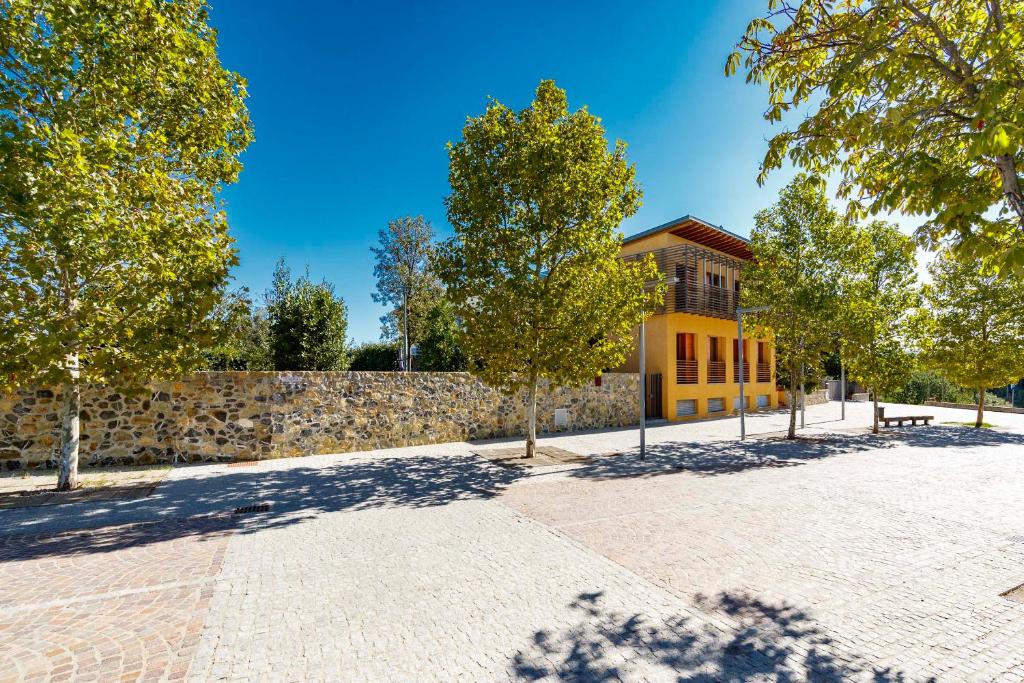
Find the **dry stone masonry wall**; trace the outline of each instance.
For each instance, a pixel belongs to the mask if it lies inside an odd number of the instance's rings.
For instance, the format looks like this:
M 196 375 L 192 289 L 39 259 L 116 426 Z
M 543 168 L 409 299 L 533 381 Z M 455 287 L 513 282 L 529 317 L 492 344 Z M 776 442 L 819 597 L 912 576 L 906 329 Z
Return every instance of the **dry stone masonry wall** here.
M 98 387 L 85 387 L 82 398 L 80 462 L 84 465 L 142 464 L 191 461 L 239 461 L 523 435 L 526 418 L 525 395 L 506 396 L 464 373 L 312 372 L 200 372 L 181 381 L 156 384 L 140 396 Z M 622 427 L 638 423 L 638 376 L 632 373 L 605 374 L 600 385 L 542 390 L 538 403 L 538 429 L 543 432 Z M 0 397 L 0 467 L 8 470 L 55 466 L 59 442 L 59 390 L 38 389 Z M 555 426 L 555 409 L 565 409 L 566 424 Z

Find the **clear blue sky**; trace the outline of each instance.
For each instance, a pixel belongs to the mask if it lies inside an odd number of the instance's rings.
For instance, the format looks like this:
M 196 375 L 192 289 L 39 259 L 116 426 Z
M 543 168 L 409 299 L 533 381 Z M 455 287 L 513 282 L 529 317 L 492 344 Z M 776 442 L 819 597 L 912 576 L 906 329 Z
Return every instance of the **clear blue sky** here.
M 585 105 L 603 120 L 610 138 L 626 140 L 644 192 L 643 208 L 621 227 L 628 235 L 689 213 L 747 236 L 754 212 L 770 204 L 789 174 L 779 173 L 762 189 L 754 181 L 771 129 L 760 117 L 765 101 L 764 91 L 722 74 L 724 59 L 750 19 L 765 8 L 765 0 L 610 2 L 344 2 L 320 0 L 303 3 L 301 11 L 278 0 L 210 0 L 223 63 L 248 79 L 255 141 L 246 153 L 240 181 L 225 191 L 229 220 L 241 263 L 234 273 L 237 282 L 262 297 L 277 258 L 284 256 L 296 272 L 308 265 L 313 278 L 330 280 L 349 306 L 349 336 L 357 342 L 377 340 L 382 309 L 370 299 L 374 286 L 370 248 L 389 219 L 406 214 L 426 216 L 442 238 L 450 235 L 442 201 L 448 190 L 445 142 L 457 139 L 467 116 L 481 114 L 490 95 L 515 108 L 527 106 L 540 79 L 551 78 L 567 91 L 572 109 Z

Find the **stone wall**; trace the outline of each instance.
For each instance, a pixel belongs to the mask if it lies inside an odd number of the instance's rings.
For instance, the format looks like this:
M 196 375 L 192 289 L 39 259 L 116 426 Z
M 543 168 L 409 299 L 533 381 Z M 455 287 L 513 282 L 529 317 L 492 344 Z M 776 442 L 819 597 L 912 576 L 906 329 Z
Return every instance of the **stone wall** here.
M 235 461 L 362 450 L 452 441 L 523 435 L 526 421 L 525 395 L 505 396 L 464 373 L 323 372 L 207 372 L 193 375 L 181 381 L 155 384 L 145 394 L 133 396 L 97 386 L 83 389 L 80 463 L 84 465 L 137 464 L 190 461 Z M 600 386 L 542 390 L 538 402 L 538 430 L 542 432 L 619 427 L 638 424 L 638 375 L 614 373 L 604 375 Z M 0 397 L 0 467 L 11 469 L 54 466 L 59 446 L 59 392 L 47 388 Z M 555 428 L 555 409 L 567 409 L 567 424 Z
M 806 393 L 805 406 L 825 404 L 829 402 L 828 389 L 821 389 Z M 780 407 L 787 407 L 791 405 L 791 393 L 787 390 L 779 390 L 779 403 Z
M 964 404 L 943 402 L 931 400 L 926 400 L 923 405 L 930 406 L 970 410 L 977 411 L 977 404 Z M 1008 406 L 991 406 L 986 404 L 984 407 L 984 412 L 1000 412 L 1007 413 L 1024 414 L 1024 408 L 1016 408 Z

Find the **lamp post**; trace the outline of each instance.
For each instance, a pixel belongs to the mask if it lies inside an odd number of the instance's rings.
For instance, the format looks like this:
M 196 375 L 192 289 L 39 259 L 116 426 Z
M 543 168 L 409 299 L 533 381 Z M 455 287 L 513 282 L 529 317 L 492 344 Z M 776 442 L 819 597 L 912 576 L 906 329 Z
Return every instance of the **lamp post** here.
M 645 437 L 646 421 L 646 378 L 645 345 L 645 327 L 646 313 L 641 318 L 639 333 L 639 396 L 640 418 L 640 459 L 646 459 L 646 441 Z M 644 284 L 645 291 L 651 285 L 656 286 L 660 284 L 677 284 L 680 278 L 672 277 L 650 282 Z
M 744 386 L 745 374 L 743 370 L 744 355 L 743 336 L 743 326 L 742 315 L 745 313 L 758 312 L 768 310 L 768 306 L 762 306 L 758 307 L 749 307 L 745 308 L 739 307 L 736 309 L 737 319 L 738 343 L 739 383 L 740 413 L 740 436 L 741 440 L 745 439 L 745 403 Z

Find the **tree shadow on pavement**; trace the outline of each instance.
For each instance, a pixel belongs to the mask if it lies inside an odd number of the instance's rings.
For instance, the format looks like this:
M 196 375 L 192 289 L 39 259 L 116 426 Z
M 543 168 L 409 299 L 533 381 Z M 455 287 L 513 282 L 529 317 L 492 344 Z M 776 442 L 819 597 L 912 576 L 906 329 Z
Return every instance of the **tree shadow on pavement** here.
M 698 597 L 697 605 L 702 615 L 678 615 L 656 621 L 644 615 L 621 612 L 602 606 L 603 592 L 581 593 L 570 605 L 578 621 L 558 631 L 540 630 L 533 634 L 531 645 L 515 654 L 509 666 L 514 677 L 521 680 L 553 679 L 579 681 L 630 680 L 655 675 L 659 680 L 671 673 L 677 681 L 703 682 L 720 681 L 839 681 L 868 677 L 877 682 L 909 681 L 903 673 L 872 667 L 865 659 L 838 646 L 817 627 L 809 614 L 788 604 L 773 605 L 746 594 L 723 593 L 713 598 Z
M 640 460 L 638 448 L 611 456 L 597 456 L 589 463 L 571 472 L 572 477 L 593 479 L 626 477 L 649 477 L 685 471 L 701 476 L 712 476 L 733 474 L 755 469 L 798 466 L 817 460 L 839 455 L 899 447 L 930 449 L 947 448 L 959 455 L 967 448 L 1013 445 L 1024 445 L 1024 439 L 1021 435 L 991 430 L 976 430 L 957 427 L 931 426 L 885 431 L 878 435 L 870 434 L 830 433 L 802 436 L 793 441 L 778 437 L 762 437 L 745 440 L 692 442 L 677 441 L 656 443 L 647 446 L 647 459 Z
M 393 507 L 422 508 L 493 497 L 523 473 L 517 470 L 499 467 L 475 456 L 356 458 L 323 466 L 221 471 L 205 476 L 169 480 L 146 499 L 116 504 L 103 508 L 88 504 L 10 511 L 6 513 L 21 513 L 22 524 L 10 524 L 11 517 L 0 517 L 7 539 L 0 537 L 0 563 L 46 556 L 106 552 L 186 536 L 231 533 L 247 533 L 299 523 L 323 513 Z M 236 508 L 267 503 L 270 510 L 256 514 L 232 514 Z M 72 532 L 60 530 L 62 520 L 64 528 L 79 528 Z

